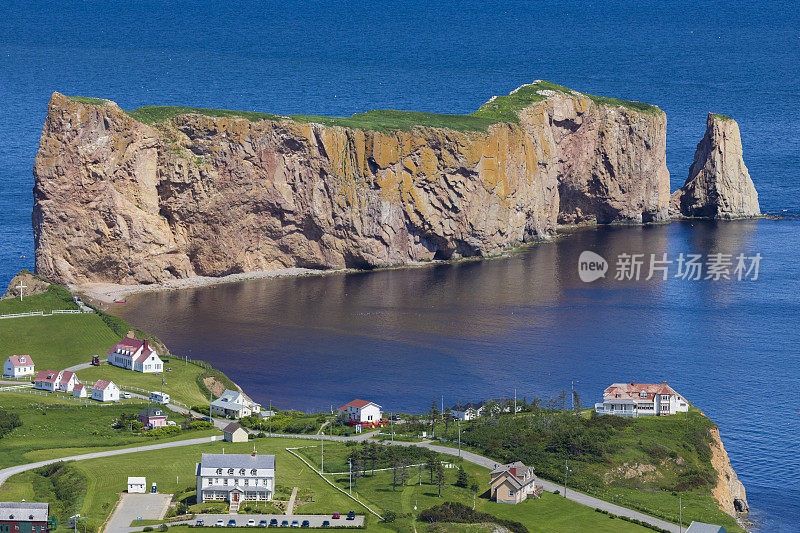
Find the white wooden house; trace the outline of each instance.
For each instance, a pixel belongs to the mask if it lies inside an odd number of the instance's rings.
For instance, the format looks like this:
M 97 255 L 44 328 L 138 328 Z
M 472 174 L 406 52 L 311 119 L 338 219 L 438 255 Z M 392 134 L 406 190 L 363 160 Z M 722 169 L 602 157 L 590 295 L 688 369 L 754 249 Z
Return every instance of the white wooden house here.
M 35 371 L 34 369 L 35 365 L 32 359 L 29 355 L 12 355 L 7 358 L 4 364 L 4 377 L 16 378 L 28 375 L 34 375 Z
M 90 390 L 90 386 L 82 384 L 77 384 L 73 389 L 72 393 L 74 397 L 79 398 L 84 398 L 88 397 Z
M 689 402 L 665 382 L 661 384 L 646 384 L 633 382 L 627 383 L 615 383 L 605 389 L 602 403 L 595 404 L 595 411 L 599 414 L 605 414 L 629 417 L 636 417 L 644 415 L 670 415 L 689 410 Z
M 113 401 L 119 401 L 120 397 L 120 390 L 117 385 L 110 381 L 101 379 L 96 382 L 92 388 L 92 392 L 91 396 L 93 400 L 102 402 Z
M 224 393 L 210 404 L 210 410 L 211 416 L 218 416 L 237 419 L 261 412 L 261 406 L 253 401 L 240 391 L 225 390 Z
M 230 503 L 230 512 L 237 512 L 241 502 L 265 502 L 273 499 L 275 483 L 275 455 L 258 455 L 255 451 L 250 454 L 202 454 L 201 462 L 196 464 L 196 476 L 197 480 L 196 499 L 198 503 L 210 501 L 222 501 Z
M 155 349 L 150 346 L 147 340 L 141 341 L 128 337 L 115 344 L 108 353 L 108 363 L 115 366 L 144 373 L 154 373 L 163 371 L 163 362 L 159 357 Z
M 34 378 L 34 389 L 50 392 L 55 392 L 57 391 L 71 393 L 77 382 L 74 372 L 63 370 L 61 371 L 47 370 L 37 372 Z
M 347 421 L 353 423 L 360 423 L 377 424 L 382 420 L 381 406 L 372 402 L 359 399 L 356 399 L 339 408 L 343 413 Z
M 146 481 L 146 477 L 128 477 L 127 487 L 128 486 L 127 493 L 138 493 L 142 494 L 147 492 Z

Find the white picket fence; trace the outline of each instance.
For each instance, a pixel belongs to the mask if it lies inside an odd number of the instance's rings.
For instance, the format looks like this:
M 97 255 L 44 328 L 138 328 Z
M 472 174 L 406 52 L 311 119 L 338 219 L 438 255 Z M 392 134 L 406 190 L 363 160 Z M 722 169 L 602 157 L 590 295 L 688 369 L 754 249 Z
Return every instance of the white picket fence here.
M 29 382 L 18 385 L 13 385 L 0 387 L 0 392 L 14 391 L 32 388 L 34 383 Z
M 0 319 L 17 318 L 23 317 L 48 316 L 52 316 L 58 314 L 80 314 L 94 311 L 70 310 L 52 310 L 48 312 L 42 311 L 36 311 L 23 313 L 0 315 Z
M 92 401 L 92 402 L 82 398 L 77 398 L 70 396 L 62 395 L 44 391 L 35 390 L 28 388 L 17 388 L 12 391 L 42 396 L 54 396 L 58 398 L 82 404 L 85 406 L 100 406 L 113 405 L 113 403 L 96 402 Z M 12 387 L 18 387 L 17 385 Z

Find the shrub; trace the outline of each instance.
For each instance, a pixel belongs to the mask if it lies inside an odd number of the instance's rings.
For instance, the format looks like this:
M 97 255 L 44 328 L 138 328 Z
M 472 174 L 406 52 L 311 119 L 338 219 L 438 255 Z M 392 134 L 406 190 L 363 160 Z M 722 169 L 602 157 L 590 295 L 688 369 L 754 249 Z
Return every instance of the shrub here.
M 387 523 L 391 523 L 395 521 L 397 517 L 397 513 L 393 511 L 389 510 L 386 510 L 384 514 L 383 521 Z
M 0 438 L 10 432 L 17 427 L 19 427 L 23 424 L 19 415 L 15 413 L 10 413 L 4 410 L 0 409 Z
M 432 523 L 441 522 L 464 523 L 481 523 L 488 522 L 498 524 L 515 533 L 529 533 L 527 527 L 522 524 L 517 522 L 496 517 L 488 513 L 476 511 L 465 505 L 457 502 L 446 502 L 442 504 L 420 512 L 418 517 L 420 521 Z

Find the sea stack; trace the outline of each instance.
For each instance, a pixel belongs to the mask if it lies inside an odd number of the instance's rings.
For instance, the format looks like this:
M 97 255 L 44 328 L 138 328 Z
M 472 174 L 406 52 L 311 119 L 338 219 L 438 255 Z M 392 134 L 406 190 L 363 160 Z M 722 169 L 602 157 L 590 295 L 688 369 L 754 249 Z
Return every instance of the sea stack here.
M 758 195 L 742 156 L 742 147 L 739 127 L 735 120 L 724 115 L 709 113 L 705 135 L 697 146 L 693 163 L 690 168 L 688 177 L 684 185 L 672 194 L 670 210 L 671 217 L 683 217 L 725 219 L 753 217 L 761 214 L 758 199 Z

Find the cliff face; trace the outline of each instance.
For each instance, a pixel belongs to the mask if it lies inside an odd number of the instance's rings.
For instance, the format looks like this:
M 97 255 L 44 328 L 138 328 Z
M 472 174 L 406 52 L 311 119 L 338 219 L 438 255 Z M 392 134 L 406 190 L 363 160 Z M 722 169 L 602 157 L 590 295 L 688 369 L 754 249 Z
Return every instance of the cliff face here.
M 669 178 L 665 161 L 666 116 L 659 110 L 646 112 L 619 105 L 606 105 L 578 92 L 543 91 L 542 98 L 519 111 L 519 122 L 491 124 L 484 132 L 428 127 L 380 131 L 306 123 L 290 119 L 264 120 L 184 114 L 149 125 L 134 120 L 114 103 L 85 104 L 55 93 L 51 99 L 34 170 L 35 179 L 33 220 L 37 274 L 73 286 L 97 281 L 139 285 L 199 275 L 213 276 L 290 267 L 328 268 L 389 266 L 422 260 L 494 254 L 513 244 L 549 237 L 559 224 L 660 221 L 668 218 Z
M 697 146 L 693 163 L 690 168 L 688 177 L 684 185 L 672 195 L 670 212 L 672 216 L 700 217 L 705 218 L 737 218 L 757 216 L 761 214 L 756 190 L 742 157 L 742 145 L 738 124 L 732 118 L 709 113 L 705 135 Z
M 718 429 L 711 429 L 712 440 L 711 448 L 712 454 L 711 462 L 718 475 L 718 483 L 712 491 L 713 496 L 719 503 L 721 509 L 735 517 L 741 514 L 749 512 L 749 506 L 747 502 L 745 488 L 738 478 L 730 463 L 728 455 L 723 446 Z

